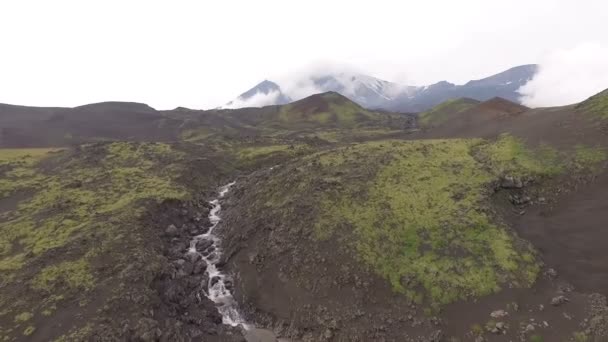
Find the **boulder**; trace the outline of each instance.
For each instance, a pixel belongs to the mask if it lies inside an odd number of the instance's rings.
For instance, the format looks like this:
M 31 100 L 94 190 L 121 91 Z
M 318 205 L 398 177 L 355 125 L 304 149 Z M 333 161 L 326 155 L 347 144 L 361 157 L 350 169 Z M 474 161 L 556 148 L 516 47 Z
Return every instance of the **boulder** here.
M 557 271 L 555 269 L 551 268 L 550 268 L 546 270 L 545 274 L 550 277 L 552 278 L 556 278 L 558 275 Z
M 176 226 L 172 224 L 166 228 L 165 233 L 168 236 L 175 236 L 179 235 L 179 232 Z
M 508 315 L 508 314 L 509 313 L 504 310 L 496 310 L 490 313 L 490 315 L 491 317 L 496 318 L 502 318 Z
M 523 188 L 524 185 L 521 179 L 511 176 L 503 176 L 500 182 L 500 187 L 506 189 L 519 189 Z
M 189 275 L 193 273 L 194 266 L 192 262 L 186 261 L 182 266 L 183 270 L 186 275 Z
M 198 260 L 194 265 L 193 269 L 192 274 L 196 275 L 204 273 L 207 267 L 207 265 L 205 261 L 201 259 L 202 260 Z
M 213 241 L 209 239 L 201 239 L 203 240 L 199 240 L 196 244 L 196 250 L 200 252 L 202 252 L 204 251 L 213 245 Z
M 568 302 L 569 300 L 565 296 L 561 295 L 559 296 L 557 296 L 551 299 L 551 305 L 555 306 L 559 306 Z

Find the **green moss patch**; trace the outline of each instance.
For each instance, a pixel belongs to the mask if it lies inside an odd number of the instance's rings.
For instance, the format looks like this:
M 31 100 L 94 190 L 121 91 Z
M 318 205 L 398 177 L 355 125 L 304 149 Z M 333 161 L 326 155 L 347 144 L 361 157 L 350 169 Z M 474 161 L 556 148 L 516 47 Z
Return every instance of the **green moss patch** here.
M 284 152 L 293 150 L 297 147 L 293 145 L 282 144 L 280 145 L 272 145 L 252 147 L 246 147 L 238 149 L 237 152 L 238 157 L 242 159 L 254 159 L 259 157 L 263 157 L 279 152 Z
M 334 239 L 347 245 L 368 268 L 388 280 L 395 291 L 403 293 L 415 301 L 424 301 L 436 305 L 489 294 L 506 287 L 528 287 L 535 281 L 539 268 L 533 248 L 526 242 L 516 237 L 493 213 L 489 200 L 497 182 L 506 175 L 539 180 L 572 170 L 576 158 L 586 165 L 595 164 L 602 159 L 596 149 L 579 148 L 579 152 L 559 152 L 548 146 L 529 147 L 514 137 L 505 135 L 494 141 L 467 139 L 409 141 L 380 141 L 363 143 L 314 154 L 278 172 L 258 194 L 253 210 L 271 213 L 281 222 L 290 220 L 295 205 L 314 208 L 314 238 L 322 240 Z
M 508 175 L 518 177 L 537 177 L 555 175 L 563 172 L 566 166 L 565 160 L 568 156 L 563 156 L 555 149 L 548 145 L 541 145 L 534 149 L 529 148 L 519 139 L 507 134 L 502 134 L 494 143 L 480 145 L 477 149 L 476 157 L 480 159 L 483 164 L 489 166 L 492 174 L 499 175 Z
M 29 321 L 33 316 L 33 314 L 29 312 L 24 312 L 20 314 L 19 314 L 16 316 L 14 321 L 18 323 L 23 322 Z
M 431 127 L 440 125 L 449 119 L 451 115 L 457 114 L 465 111 L 477 105 L 479 102 L 471 99 L 463 98 L 459 98 L 446 101 L 430 109 L 419 114 L 418 119 L 418 125 L 422 127 Z
M 32 287 L 37 290 L 43 290 L 50 293 L 57 285 L 63 285 L 75 290 L 90 290 L 94 285 L 94 279 L 91 273 L 89 264 L 86 260 L 82 259 L 81 260 L 70 262 L 64 262 L 59 264 L 46 267 L 35 277 L 32 283 Z
M 601 119 L 604 120 L 608 119 L 608 89 L 601 92 L 591 97 L 578 105 L 577 108 L 583 111 Z
M 12 183 L 12 191 L 19 189 L 30 189 L 34 191 L 33 197 L 19 204 L 17 211 L 5 215 L 5 221 L 0 223 L 0 230 L 3 234 L 0 239 L 0 264 L 4 264 L 4 268 L 13 268 L 19 259 L 18 255 L 12 254 L 13 246 L 18 245 L 22 249 L 38 255 L 49 249 L 62 246 L 77 236 L 78 232 L 89 231 L 102 222 L 96 222 L 104 216 L 127 208 L 144 199 L 178 198 L 185 195 L 185 191 L 174 184 L 173 180 L 179 175 L 177 167 L 169 162 L 171 158 L 180 158 L 179 154 L 173 154 L 169 146 L 164 144 L 144 144 L 112 143 L 103 147 L 93 146 L 83 147 L 87 149 L 97 149 L 92 160 L 81 159 L 78 155 L 65 156 L 64 160 L 51 171 L 43 172 L 32 165 L 23 167 L 23 172 L 9 175 L 5 180 Z M 84 155 L 93 151 L 85 151 Z
M 487 195 L 487 186 L 496 176 L 484 168 L 471 154 L 482 142 L 478 140 L 439 140 L 434 141 L 400 143 L 392 142 L 380 151 L 360 151 L 364 153 L 382 153 L 388 158 L 365 185 L 363 198 L 357 195 L 359 189 L 327 194 L 322 202 L 322 215 L 315 227 L 318 238 L 331 237 L 345 221 L 351 228 L 355 236 L 353 244 L 361 258 L 375 271 L 389 280 L 394 289 L 419 301 L 425 295 L 432 303 L 447 303 L 472 296 L 477 297 L 497 291 L 507 282 L 515 286 L 529 286 L 535 279 L 538 269 L 531 248 L 514 237 L 502 226 L 494 222 L 481 203 Z M 343 171 L 353 166 L 351 160 L 337 158 L 334 165 Z M 367 144 L 357 148 L 375 149 Z M 424 288 L 422 292 L 414 289 Z
M 91 292 L 110 278 L 107 273 L 113 269 L 119 272 L 128 265 L 146 259 L 146 267 L 158 267 L 157 256 L 145 256 L 142 250 L 132 247 L 142 244 L 141 229 L 137 227 L 140 216 L 150 202 L 159 202 L 168 198 L 186 198 L 189 192 L 177 181 L 184 171 L 185 154 L 168 144 L 115 142 L 86 145 L 49 154 L 50 150 L 0 150 L 0 165 L 4 166 L 4 175 L 0 182 L 0 189 L 9 200 L 13 194 L 24 193 L 28 196 L 15 197 L 14 209 L 0 214 L 0 302 L 8 313 L 19 314 L 16 319 L 23 322 L 27 315 L 42 313 L 41 317 L 52 317 L 60 301 L 75 300 L 86 307 Z M 28 289 L 18 302 L 6 300 L 23 288 Z M 33 327 L 28 327 L 22 334 L 34 333 Z M 102 278 L 100 272 L 106 272 Z M 46 299 L 40 302 L 40 296 Z

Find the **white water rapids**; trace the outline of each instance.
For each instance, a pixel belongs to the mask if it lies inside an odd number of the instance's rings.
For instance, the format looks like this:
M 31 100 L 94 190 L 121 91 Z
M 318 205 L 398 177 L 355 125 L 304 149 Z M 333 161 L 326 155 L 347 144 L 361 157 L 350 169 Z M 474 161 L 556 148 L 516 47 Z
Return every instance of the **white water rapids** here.
M 219 215 L 221 210 L 220 200 L 230 189 L 234 184 L 233 182 L 219 188 L 219 197 L 209 202 L 213 206 L 208 216 L 211 223 L 209 230 L 205 233 L 194 237 L 190 244 L 189 253 L 195 253 L 201 255 L 202 259 L 207 263 L 206 271 L 209 279 L 204 291 L 206 296 L 217 305 L 218 310 L 222 317 L 223 323 L 232 326 L 241 326 L 248 330 L 254 327 L 246 323 L 237 308 L 237 304 L 230 290 L 232 282 L 232 278 L 218 269 L 217 265 L 221 257 L 220 241 L 219 237 L 213 234 L 216 227 L 221 220 Z M 205 250 L 197 251 L 197 244 L 206 240 L 210 242 L 209 246 Z

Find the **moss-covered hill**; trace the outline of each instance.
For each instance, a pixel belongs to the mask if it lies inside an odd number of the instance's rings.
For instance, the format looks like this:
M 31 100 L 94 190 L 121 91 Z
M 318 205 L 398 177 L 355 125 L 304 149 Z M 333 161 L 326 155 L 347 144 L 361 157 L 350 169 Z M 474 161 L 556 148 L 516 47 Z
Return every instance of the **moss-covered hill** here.
M 418 114 L 418 125 L 423 128 L 428 128 L 442 124 L 450 118 L 450 116 L 460 113 L 472 108 L 480 103 L 479 101 L 467 98 L 458 98 L 456 99 L 448 100 L 428 110 Z
M 189 141 L 223 140 L 227 137 L 253 137 L 271 139 L 283 139 L 318 144 L 324 144 L 349 141 L 359 141 L 390 136 L 404 136 L 413 126 L 413 117 L 409 115 L 374 111 L 363 108 L 340 94 L 331 93 L 317 94 L 283 106 L 272 106 L 261 108 L 250 108 L 189 113 L 184 129 L 183 137 Z M 221 118 L 222 121 L 216 120 L 215 117 Z
M 366 110 L 335 93 L 321 94 L 284 106 L 228 111 L 193 111 L 184 109 L 162 112 L 136 105 L 134 115 L 126 116 L 132 126 L 153 127 L 154 134 L 119 130 L 105 111 L 124 110 L 123 104 L 104 105 L 103 111 L 93 110 L 92 121 L 80 126 L 85 117 L 42 111 L 26 117 L 37 122 L 33 129 L 0 130 L 1 145 L 35 142 L 48 148 L 0 150 L 0 341 L 79 341 L 102 337 L 107 340 L 164 338 L 172 341 L 208 333 L 222 340 L 226 335 L 214 306 L 184 292 L 183 283 L 174 288 L 177 270 L 174 261 L 182 256 L 183 241 L 164 233 L 169 223 L 180 221 L 186 229 L 194 218 L 206 217 L 202 192 L 212 192 L 222 182 L 239 178 L 226 203 L 225 242 L 229 265 L 239 275 L 237 293 L 249 306 L 251 317 L 272 325 L 281 319 L 318 337 L 337 332 L 335 317 L 345 323 L 342 338 L 348 341 L 359 335 L 374 340 L 391 323 L 412 315 L 412 331 L 435 328 L 416 325 L 420 307 L 427 318 L 453 303 L 481 300 L 484 296 L 532 286 L 541 275 L 542 257 L 534 246 L 517 236 L 503 218 L 504 212 L 522 209 L 510 203 L 541 201 L 540 194 L 549 193 L 561 182 L 589 180 L 604 167 L 607 157 L 602 133 L 594 125 L 605 118 L 605 91 L 578 106 L 578 114 L 567 109 L 530 111 L 520 116 L 520 108 L 501 100 L 488 101 L 484 107 L 465 100 L 454 100 L 419 116 L 423 126 L 440 139 L 408 140 L 422 135 L 408 135 L 412 117 Z M 455 136 L 446 123 L 453 113 L 467 113 L 473 105 L 480 120 L 469 120 L 465 136 L 488 138 L 444 139 Z M 53 118 L 57 119 L 49 136 L 44 136 L 44 121 Z M 591 124 L 579 125 L 580 118 L 593 118 Z M 395 328 L 395 336 L 402 336 L 403 330 Z M 479 134 L 484 125 L 492 128 Z
M 323 143 L 345 140 L 360 140 L 375 136 L 398 135 L 411 128 L 412 116 L 367 110 L 337 93 L 327 93 L 314 95 L 284 106 L 272 106 L 261 108 L 246 108 L 234 110 L 192 110 L 181 108 L 165 111 L 157 111 L 143 104 L 113 102 L 95 104 L 73 108 L 35 108 L 5 105 L 0 106 L 0 147 L 25 147 L 70 146 L 86 143 L 104 141 L 123 141 L 170 142 L 179 140 L 192 142 L 238 140 L 249 137 L 276 138 L 305 141 L 316 140 Z
M 347 246 L 366 267 L 389 281 L 395 291 L 403 293 L 417 302 L 435 305 L 493 293 L 505 287 L 525 287 L 534 284 L 539 268 L 534 248 L 514 235 L 496 215 L 490 199 L 500 184 L 541 182 L 554 176 L 568 172 L 588 172 L 606 158 L 605 150 L 581 147 L 569 152 L 560 152 L 548 146 L 528 148 L 519 139 L 504 134 L 496 142 L 478 139 L 458 140 L 398 141 L 392 140 L 365 143 L 314 154 L 273 171 L 272 177 L 256 180 L 254 188 L 246 188 L 248 202 L 239 207 L 239 224 L 247 225 L 248 220 L 260 221 L 259 213 L 264 213 L 269 226 L 290 227 L 273 234 L 300 232 L 315 241 L 330 241 Z M 267 255 L 274 249 L 264 244 L 256 248 L 256 253 Z M 307 248 L 307 243 L 287 248 Z
M 143 223 L 153 207 L 162 201 L 193 198 L 199 190 L 213 188 L 223 173 L 222 162 L 201 161 L 191 149 L 160 143 L 116 143 L 85 145 L 75 149 L 0 149 L 0 336 L 2 341 L 17 341 L 28 339 L 35 341 L 82 341 L 95 332 L 99 333 L 101 324 L 110 324 L 97 338 L 109 338 L 122 329 L 107 319 L 119 320 L 137 330 L 144 309 L 149 311 L 159 296 L 152 287 L 152 281 L 160 274 L 166 263 L 159 238 L 162 233 Z M 192 176 L 191 170 L 198 167 L 205 177 Z
M 608 89 L 607 89 L 593 96 L 579 104 L 577 106 L 578 109 L 584 112 L 592 115 L 602 120 L 608 119 Z
M 608 157 L 605 149 L 580 146 L 561 152 L 547 145 L 528 146 L 521 140 L 509 134 L 494 139 L 385 140 L 356 144 L 315 153 L 257 174 L 235 186 L 232 202 L 227 213 L 226 243 L 241 277 L 239 281 L 242 300 L 279 320 L 298 316 L 300 326 L 323 331 L 314 319 L 316 307 L 305 308 L 308 301 L 327 304 L 327 316 L 343 323 L 339 337 L 347 339 L 362 333 L 357 326 L 356 312 L 382 305 L 383 311 L 364 325 L 377 326 L 389 317 L 404 315 L 403 306 L 411 307 L 396 298 L 395 293 L 433 312 L 447 304 L 465 300 L 474 300 L 507 289 L 531 287 L 540 275 L 542 259 L 530 243 L 518 237 L 502 218 L 502 211 L 512 209 L 500 200 L 505 192 L 519 199 L 522 187 L 533 187 L 550 192 L 554 179 L 577 174 L 594 174 Z M 374 280 L 372 274 L 384 280 L 392 290 L 386 293 L 381 285 L 370 285 Z M 259 288 L 274 288 L 272 300 L 259 294 Z

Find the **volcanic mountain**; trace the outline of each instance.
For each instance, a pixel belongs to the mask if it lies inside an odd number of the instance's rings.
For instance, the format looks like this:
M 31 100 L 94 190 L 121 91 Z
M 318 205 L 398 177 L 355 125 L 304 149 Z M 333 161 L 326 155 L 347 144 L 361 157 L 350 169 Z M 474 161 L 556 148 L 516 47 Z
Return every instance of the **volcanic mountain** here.
M 207 341 L 230 342 L 287 340 L 292 341 L 606 341 L 608 337 L 608 255 L 605 248 L 608 209 L 605 198 L 608 187 L 608 92 L 600 93 L 577 105 L 531 109 L 504 98 L 455 98 L 416 115 L 369 110 L 337 92 L 327 92 L 286 104 L 257 108 L 159 111 L 140 103 L 110 102 L 71 108 L 42 108 L 0 105 L 0 335 L 3 341 Z
M 260 107 L 268 105 L 280 105 L 288 103 L 292 101 L 290 97 L 285 95 L 277 84 L 268 80 L 264 80 L 249 90 L 240 95 L 234 100 L 221 107 L 226 109 L 233 108 L 237 108 L 249 106 L 250 107 Z
M 309 75 L 300 80 L 296 80 L 296 88 L 313 89 L 320 93 L 331 91 L 339 93 L 349 98 L 363 107 L 373 109 L 381 109 L 399 112 L 421 112 L 450 99 L 465 97 L 480 101 L 484 101 L 496 97 L 501 97 L 518 103 L 520 96 L 518 89 L 532 79 L 537 71 L 537 65 L 531 64 L 518 66 L 488 77 L 477 80 L 472 80 L 462 85 L 458 85 L 445 81 L 426 86 L 411 86 L 394 83 L 363 74 L 343 72 L 328 73 L 320 75 Z M 227 104 L 228 108 L 246 107 L 288 103 L 292 99 L 279 84 L 268 81 L 264 81 Z

